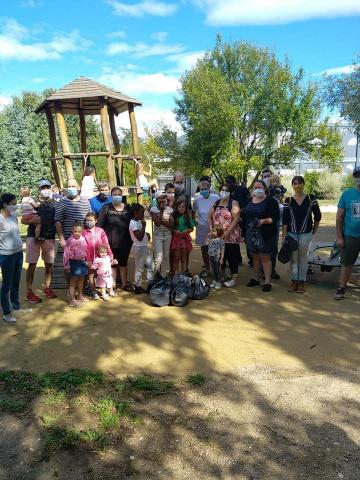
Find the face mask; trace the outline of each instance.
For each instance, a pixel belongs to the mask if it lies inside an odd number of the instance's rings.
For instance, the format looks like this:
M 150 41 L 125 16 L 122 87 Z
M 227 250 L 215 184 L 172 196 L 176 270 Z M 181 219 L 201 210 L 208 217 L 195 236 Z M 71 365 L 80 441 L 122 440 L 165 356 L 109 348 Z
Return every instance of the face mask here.
M 86 226 L 86 227 L 90 229 L 94 227 L 96 223 L 93 219 L 92 221 L 87 221 L 85 222 Z
M 5 207 L 9 212 L 10 213 L 16 213 L 16 212 L 18 209 L 18 205 L 6 205 L 6 207 Z
M 200 192 L 200 196 L 201 194 L 204 198 L 208 198 L 210 193 L 210 191 L 208 190 L 201 190 Z
M 167 193 L 167 198 L 170 199 L 174 198 L 174 195 L 176 194 L 172 193 Z
M 264 183 L 268 186 L 270 185 L 270 177 L 267 177 L 263 178 Z
M 116 195 L 112 197 L 112 201 L 114 205 L 120 205 L 122 202 L 122 195 Z
M 228 191 L 220 191 L 220 197 L 223 198 L 228 198 L 230 196 L 230 192 Z
M 78 195 L 78 191 L 76 187 L 68 187 L 67 190 L 67 196 L 69 199 L 73 199 L 74 198 Z
M 181 192 L 184 190 L 184 184 L 182 183 L 175 183 L 175 186 L 174 184 L 176 192 L 180 193 Z
M 360 188 L 360 177 L 355 177 L 355 185 L 358 187 L 356 188 Z
M 104 199 L 108 198 L 109 194 L 109 192 L 100 192 L 100 197 Z
M 42 197 L 45 198 L 50 198 L 52 193 L 50 189 L 43 189 L 42 191 L 41 189 L 41 193 L 40 191 Z
M 253 193 L 255 196 L 260 198 L 265 196 L 265 191 L 263 189 L 259 188 L 258 189 L 254 189 Z

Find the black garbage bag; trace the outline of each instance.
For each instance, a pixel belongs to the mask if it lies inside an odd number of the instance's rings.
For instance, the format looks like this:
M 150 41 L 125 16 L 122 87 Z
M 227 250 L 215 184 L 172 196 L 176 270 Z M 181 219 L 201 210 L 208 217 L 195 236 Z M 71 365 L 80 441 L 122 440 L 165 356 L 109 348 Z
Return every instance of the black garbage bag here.
M 150 297 L 152 305 L 161 307 L 169 305 L 170 301 L 171 285 L 169 281 L 165 278 L 161 276 L 161 274 L 157 272 L 154 277 L 153 281 L 153 285 L 150 291 Z
M 259 226 L 259 221 L 260 220 L 256 219 L 248 225 L 246 232 L 246 245 L 249 252 L 254 253 L 262 252 L 264 247 L 264 242 Z
M 209 295 L 210 288 L 206 281 L 198 275 L 192 279 L 192 299 L 197 300 L 201 300 L 205 298 Z
M 290 261 L 292 252 L 297 250 L 298 248 L 298 242 L 292 237 L 288 235 L 287 235 L 284 240 L 283 244 L 278 254 L 278 259 L 281 263 L 285 264 L 289 262 Z
M 192 279 L 186 275 L 182 274 L 178 274 L 173 277 L 172 282 L 171 303 L 174 306 L 181 307 L 187 304 L 192 297 L 193 292 L 191 282 Z

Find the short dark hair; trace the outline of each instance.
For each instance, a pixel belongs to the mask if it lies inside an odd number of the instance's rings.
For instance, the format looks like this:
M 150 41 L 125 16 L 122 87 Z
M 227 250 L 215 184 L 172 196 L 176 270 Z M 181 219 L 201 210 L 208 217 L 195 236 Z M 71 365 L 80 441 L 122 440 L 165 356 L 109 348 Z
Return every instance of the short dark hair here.
M 262 176 L 265 172 L 269 172 L 272 176 L 273 173 L 271 169 L 269 168 L 264 168 L 262 171 Z
M 7 192 L 5 193 L 3 193 L 0 198 L 0 209 L 2 209 L 4 208 L 4 204 L 8 204 L 15 199 L 16 199 L 16 196 L 14 194 Z
M 75 221 L 72 226 L 72 230 L 73 229 L 77 227 L 79 227 L 83 229 L 84 227 L 84 226 L 83 222 L 79 221 Z
M 144 210 L 144 206 L 138 203 L 134 203 L 131 207 L 131 213 L 132 217 L 138 212 L 142 210 Z
M 299 182 L 300 183 L 305 184 L 305 180 L 303 176 L 299 175 L 293 177 L 291 182 L 293 185 L 295 181 Z
M 118 191 L 120 191 L 122 195 L 122 192 L 123 194 L 121 187 L 119 186 L 115 186 L 113 187 L 112 187 L 111 191 L 111 195 L 113 195 L 113 192 Z
M 84 176 L 88 176 L 95 172 L 96 170 L 94 165 L 89 165 L 91 166 L 86 167 L 84 174 Z
M 211 177 L 207 175 L 200 177 L 198 184 L 199 183 L 203 181 L 206 181 L 210 183 L 211 185 Z
M 97 219 L 97 214 L 94 212 L 89 212 L 87 213 L 85 218 L 93 217 L 93 218 Z
M 175 188 L 173 183 L 167 183 L 164 188 L 165 192 L 168 188 L 170 188 L 174 189 Z
M 236 183 L 236 181 L 235 176 L 231 175 L 229 175 L 225 177 L 225 182 L 228 183 Z

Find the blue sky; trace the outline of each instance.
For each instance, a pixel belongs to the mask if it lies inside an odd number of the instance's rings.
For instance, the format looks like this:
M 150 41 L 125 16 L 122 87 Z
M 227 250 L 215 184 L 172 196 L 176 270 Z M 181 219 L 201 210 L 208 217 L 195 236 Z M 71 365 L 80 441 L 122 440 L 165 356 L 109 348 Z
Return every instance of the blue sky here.
M 0 104 L 6 104 L 11 96 L 23 90 L 41 90 L 47 87 L 57 88 L 82 75 L 92 78 L 143 101 L 144 106 L 136 110 L 141 130 L 143 124 L 161 119 L 173 125 L 175 120 L 171 111 L 182 72 L 194 64 L 199 55 L 214 45 L 216 33 L 220 33 L 224 39 L 247 41 L 273 48 L 280 57 L 287 54 L 295 68 L 302 66 L 310 77 L 325 71 L 348 71 L 359 50 L 360 12 L 360 0 L 299 0 L 292 2 L 281 0 L 183 0 L 126 2 L 114 0 L 0 0 Z M 119 121 L 126 126 L 127 117 Z

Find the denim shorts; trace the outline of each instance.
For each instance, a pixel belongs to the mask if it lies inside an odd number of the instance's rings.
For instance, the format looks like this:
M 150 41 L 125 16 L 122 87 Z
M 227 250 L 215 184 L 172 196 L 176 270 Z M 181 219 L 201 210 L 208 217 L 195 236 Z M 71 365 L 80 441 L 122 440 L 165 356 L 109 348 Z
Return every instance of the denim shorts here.
M 70 269 L 70 273 L 71 277 L 83 277 L 88 274 L 88 269 L 84 260 L 80 260 L 70 259 L 69 261 Z

